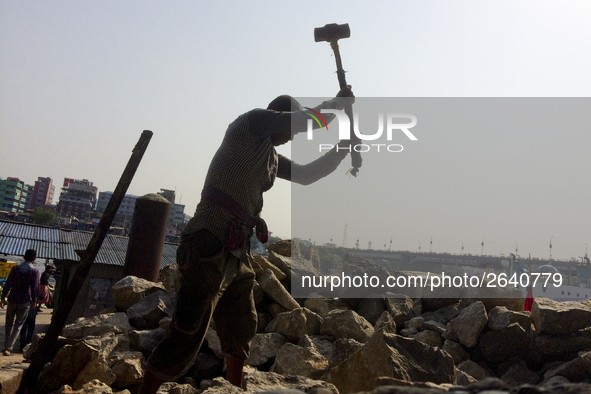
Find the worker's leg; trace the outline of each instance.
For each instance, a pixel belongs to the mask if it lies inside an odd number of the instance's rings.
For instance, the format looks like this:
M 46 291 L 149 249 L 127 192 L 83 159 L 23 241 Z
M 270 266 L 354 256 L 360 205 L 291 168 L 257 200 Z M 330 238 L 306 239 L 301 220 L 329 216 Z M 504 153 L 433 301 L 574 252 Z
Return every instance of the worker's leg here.
M 25 304 L 13 304 L 16 306 L 15 317 L 15 321 L 11 331 L 10 336 L 6 342 L 5 349 L 11 351 L 18 337 L 19 337 L 20 331 L 26 320 L 28 312 L 30 307 L 30 302 Z
M 8 302 L 7 307 L 6 316 L 5 329 L 4 346 L 4 350 L 6 350 L 9 339 L 11 335 L 14 324 L 17 309 L 17 305 L 10 302 Z
M 243 388 L 242 373 L 244 362 L 249 354 L 250 341 L 256 332 L 257 324 L 257 316 L 252 291 L 255 278 L 255 274 L 246 260 L 242 259 L 238 272 L 232 283 L 226 290 L 218 302 L 218 305 L 214 313 L 214 318 L 218 335 L 220 339 L 222 350 L 228 354 L 226 375 L 228 381 L 237 386 Z
M 172 322 L 164 338 L 156 347 L 148 360 L 145 377 L 140 390 L 141 394 L 155 393 L 162 382 L 173 381 L 186 370 L 197 354 L 203 341 L 214 310 L 221 295 L 231 279 L 225 277 L 225 269 L 228 259 L 227 255 L 220 253 L 223 244 L 209 232 L 199 232 L 199 236 L 188 237 L 183 240 L 177 254 L 177 260 L 182 274 L 181 281 L 181 287 L 177 296 L 177 302 Z

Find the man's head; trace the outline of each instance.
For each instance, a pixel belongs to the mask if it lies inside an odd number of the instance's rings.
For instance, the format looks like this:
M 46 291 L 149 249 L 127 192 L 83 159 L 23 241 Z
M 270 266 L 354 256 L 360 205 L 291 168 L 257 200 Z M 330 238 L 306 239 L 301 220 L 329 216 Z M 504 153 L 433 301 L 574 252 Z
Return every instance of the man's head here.
M 33 262 L 36 258 L 36 252 L 34 249 L 30 249 L 26 251 L 24 255 L 24 260 L 28 262 Z
M 302 111 L 303 109 L 299 102 L 291 96 L 287 95 L 281 95 L 276 98 L 268 105 L 267 109 L 277 111 L 283 112 L 287 112 Z M 281 132 L 279 133 L 275 133 L 271 135 L 272 145 L 277 146 L 282 145 L 292 140 L 292 136 L 291 132 Z
M 281 95 L 276 98 L 268 105 L 267 109 L 284 112 L 289 112 L 302 111 L 303 109 L 299 102 L 291 96 L 287 95 Z

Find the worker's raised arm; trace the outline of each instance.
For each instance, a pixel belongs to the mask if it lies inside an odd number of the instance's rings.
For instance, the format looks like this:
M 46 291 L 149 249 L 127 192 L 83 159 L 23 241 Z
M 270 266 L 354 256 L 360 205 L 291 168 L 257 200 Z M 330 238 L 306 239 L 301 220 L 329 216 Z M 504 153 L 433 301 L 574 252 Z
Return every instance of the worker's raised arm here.
M 343 147 L 337 145 L 329 151 L 319 158 L 307 164 L 303 165 L 296 163 L 282 155 L 278 155 L 278 166 L 277 177 L 291 181 L 299 184 L 306 185 L 313 183 L 335 171 L 341 162 L 348 154 L 349 150 Z

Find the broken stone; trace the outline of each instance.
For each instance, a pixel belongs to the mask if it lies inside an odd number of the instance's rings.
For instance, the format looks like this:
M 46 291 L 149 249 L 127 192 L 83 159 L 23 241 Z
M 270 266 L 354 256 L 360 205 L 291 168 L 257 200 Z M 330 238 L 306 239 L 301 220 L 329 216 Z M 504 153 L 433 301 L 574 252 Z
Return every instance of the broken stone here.
M 524 330 L 529 331 L 531 326 L 531 312 L 518 312 L 510 310 L 503 306 L 498 306 L 491 309 L 488 318 L 489 318 L 487 326 L 492 330 L 499 330 L 503 329 L 507 327 L 513 323 L 517 323 L 521 325 Z
M 311 245 L 303 251 L 302 256 L 304 258 L 309 261 L 312 265 L 314 267 L 318 270 L 320 271 L 321 270 L 321 266 L 320 257 L 317 247 L 315 245 Z
M 521 362 L 523 363 L 516 364 L 510 367 L 506 373 L 500 378 L 510 386 L 519 386 L 524 384 L 537 385 L 541 380 L 539 375 L 527 368 L 526 362 Z
M 561 334 L 565 335 L 587 327 L 591 326 L 591 306 L 585 304 L 580 302 L 559 302 L 544 298 L 535 298 L 532 308 L 532 319 L 538 334 Z
M 113 383 L 116 378 L 110 369 L 106 361 L 99 350 L 84 341 L 82 341 L 74 345 L 66 345 L 59 350 L 51 362 L 44 367 L 38 381 L 38 388 L 40 392 L 51 392 L 56 390 L 65 384 L 70 385 L 76 390 L 92 380 L 97 379 L 109 385 Z
M 250 351 L 250 356 L 245 362 L 246 365 L 259 366 L 268 362 L 274 358 L 279 350 L 287 341 L 285 337 L 278 333 L 267 333 L 263 334 L 256 334 L 251 342 Z
M 268 256 L 269 262 L 283 272 L 288 280 L 291 280 L 292 270 L 292 258 L 276 253 L 272 251 L 267 251 L 269 252 Z
M 392 333 L 396 333 L 396 329 L 397 327 L 395 322 L 392 316 L 388 311 L 384 311 L 380 317 L 377 321 L 374 326 L 374 332 L 377 331 L 382 330 L 386 332 Z
M 286 279 L 288 277 L 282 271 L 263 256 L 257 255 L 252 255 L 252 256 L 254 260 L 261 268 L 263 272 L 263 273 L 268 269 L 270 269 L 274 273 L 278 280 L 282 281 Z
M 316 352 L 324 357 L 328 360 L 332 358 L 334 350 L 334 343 L 327 339 L 331 337 L 323 336 L 312 336 L 304 335 L 298 343 L 298 346 L 309 349 L 312 351 Z
M 587 352 L 581 354 L 573 360 L 563 363 L 556 367 L 548 371 L 544 375 L 544 379 L 546 380 L 555 376 L 563 376 L 571 382 L 580 382 L 590 377 L 591 373 L 591 352 Z
M 473 383 L 478 381 L 476 379 L 465 372 L 461 370 L 456 367 L 455 370 L 456 384 L 462 386 L 464 386 Z
M 375 325 L 377 321 L 384 311 L 386 311 L 386 308 L 384 300 L 376 295 L 376 297 L 365 298 L 360 301 L 357 308 L 357 313 L 368 321 L 373 325 Z
M 51 394 L 112 394 L 113 392 L 111 388 L 106 384 L 97 379 L 94 380 L 83 385 L 79 390 L 75 390 L 67 384 L 63 386 L 57 391 Z M 130 394 L 130 392 L 126 390 L 122 391 L 116 394 Z
M 441 323 L 445 325 L 447 324 L 454 318 L 459 314 L 458 305 L 453 303 L 452 305 L 448 305 L 435 311 L 427 312 L 420 315 L 426 320 L 424 321 L 435 321 Z
M 407 296 L 399 294 L 388 294 L 386 300 L 385 298 L 387 311 L 391 314 L 395 322 L 397 327 L 404 327 L 404 323 L 408 315 L 412 312 L 414 304 L 412 299 Z
M 412 338 L 420 332 L 415 328 L 406 328 L 401 330 L 400 331 L 400 335 L 401 335 L 408 338 Z
M 144 374 L 144 370 L 145 358 L 141 352 L 127 352 L 123 353 L 119 353 L 109 358 L 111 370 L 116 377 L 113 386 L 123 388 L 141 384 Z
M 205 380 L 211 380 L 223 374 L 224 364 L 224 360 L 212 354 L 199 352 L 196 357 L 194 365 L 189 370 L 185 376 L 185 378 L 189 378 L 196 382 L 201 382 Z M 246 365 L 244 371 L 248 368 Z
M 453 359 L 455 364 L 457 365 L 464 361 L 469 359 L 469 353 L 465 351 L 462 345 L 457 342 L 450 340 L 445 340 L 441 350 L 445 351 L 451 355 Z
M 490 376 L 486 370 L 476 363 L 470 360 L 465 360 L 456 367 L 462 371 L 471 376 L 478 381 L 480 381 Z
M 460 343 L 468 347 L 472 347 L 476 345 L 478 341 L 478 337 L 488 322 L 487 314 L 483 302 L 477 301 L 462 310 L 457 317 L 450 321 L 450 327 L 451 329 L 457 337 Z
M 158 327 L 168 330 L 169 327 L 172 321 L 172 318 L 167 316 L 164 316 L 158 323 Z
M 334 384 L 341 393 L 354 393 L 358 391 L 374 390 L 377 377 L 387 376 L 408 381 L 431 382 L 438 384 L 443 383 L 455 383 L 455 374 L 453 360 L 449 354 L 414 340 L 378 331 L 371 338 L 362 348 L 329 372 L 323 379 Z
M 275 301 L 288 310 L 293 310 L 300 307 L 300 306 L 293 298 L 290 294 L 275 276 L 272 270 L 268 269 L 258 280 L 258 282 L 265 293 Z
M 131 306 L 137 303 L 144 297 L 159 290 L 166 291 L 166 288 L 160 283 L 156 283 L 140 278 L 133 276 L 126 276 L 115 284 L 111 289 L 114 301 L 114 306 L 118 309 L 124 312 Z
M 170 297 L 163 291 L 158 291 L 148 295 L 140 300 L 139 302 L 129 307 L 126 312 L 130 324 L 135 327 L 141 330 L 158 328 L 161 319 L 172 315 L 173 311 L 173 303 Z
M 270 371 L 285 375 L 297 375 L 316 379 L 322 376 L 329 367 L 327 359 L 315 351 L 289 343 L 285 343 L 278 352 L 276 356 L 275 361 Z
M 341 338 L 334 341 L 334 348 L 332 356 L 329 360 L 329 364 L 331 368 L 336 366 L 342 362 L 347 359 L 356 352 L 363 347 L 363 344 L 353 339 L 349 338 Z
M 139 351 L 143 353 L 145 357 L 149 357 L 149 356 L 156 345 L 164 338 L 166 331 L 162 328 L 158 328 L 151 330 L 134 330 L 129 332 L 130 347 L 134 350 Z
M 125 313 L 119 312 L 120 313 L 103 314 L 87 318 L 83 317 L 77 319 L 71 324 L 66 326 L 63 330 L 62 335 L 67 338 L 80 339 L 87 336 L 100 336 L 111 333 L 127 333 L 132 329 Z
M 330 335 L 337 339 L 340 338 L 351 338 L 363 343 L 367 341 L 370 338 L 374 331 L 373 327 L 368 321 L 351 310 L 335 310 L 328 313 L 322 323 L 320 331 L 321 335 Z
M 300 257 L 300 246 L 298 241 L 292 240 L 281 240 L 268 245 L 266 250 L 270 253 L 274 253 L 282 256 L 289 257 Z
M 573 336 L 552 336 L 542 335 L 535 337 L 535 343 L 542 354 L 549 356 L 560 356 L 564 354 L 573 353 L 583 350 L 591 350 L 591 338 L 586 338 L 586 337 L 571 335 Z
M 414 317 L 404 322 L 404 327 L 406 328 L 410 328 L 421 329 L 425 321 L 423 317 Z
M 428 330 L 424 330 L 413 336 L 414 339 L 418 341 L 434 347 L 441 347 L 443 343 L 443 339 L 442 339 L 440 334 L 434 331 Z
M 334 299 L 319 298 L 313 297 L 315 298 L 307 298 L 304 304 L 305 307 L 319 315 L 324 318 L 330 311 L 337 309 L 347 309 L 339 303 L 339 301 Z
M 173 293 L 177 293 L 181 286 L 180 280 L 181 278 L 180 272 L 178 268 L 178 264 L 174 263 L 166 266 L 160 270 L 158 281 L 165 287 L 167 291 Z
M 447 327 L 445 324 L 436 321 L 430 320 L 432 321 L 425 321 L 423 325 L 424 328 L 430 330 L 434 331 L 440 334 L 442 334 L 446 331 Z
M 540 355 L 533 340 L 518 323 L 513 323 L 505 329 L 497 331 L 487 331 L 480 336 L 478 347 L 483 356 L 492 364 L 496 364 L 513 357 L 518 357 L 530 364 L 536 364 L 539 360 Z
M 268 332 L 276 332 L 282 335 L 289 341 L 298 341 L 303 335 L 316 335 L 319 333 L 322 322 L 322 318 L 318 315 L 306 308 L 299 308 L 289 312 L 279 313 L 274 320 L 269 323 L 265 329 Z
M 273 316 L 273 318 L 277 317 L 278 314 L 286 312 L 289 312 L 290 310 L 282 306 L 279 303 L 273 302 L 268 305 L 267 309 L 269 313 Z

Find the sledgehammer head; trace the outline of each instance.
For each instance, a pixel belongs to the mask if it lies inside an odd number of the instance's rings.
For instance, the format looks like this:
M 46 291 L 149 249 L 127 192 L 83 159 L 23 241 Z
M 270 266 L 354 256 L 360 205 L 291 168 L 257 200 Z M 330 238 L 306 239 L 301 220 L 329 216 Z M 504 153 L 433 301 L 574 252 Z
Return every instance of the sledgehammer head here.
M 331 42 L 336 41 L 343 38 L 350 38 L 350 29 L 348 24 L 343 24 L 339 25 L 334 23 L 332 24 L 328 24 L 323 27 L 314 29 L 314 34 L 315 42 L 326 41 Z

